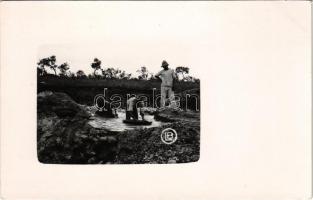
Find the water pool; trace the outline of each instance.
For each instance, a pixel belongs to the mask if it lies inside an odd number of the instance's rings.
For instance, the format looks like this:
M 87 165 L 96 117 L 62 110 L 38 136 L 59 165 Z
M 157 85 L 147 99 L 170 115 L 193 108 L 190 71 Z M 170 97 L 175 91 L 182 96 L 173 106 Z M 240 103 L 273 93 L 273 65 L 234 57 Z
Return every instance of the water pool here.
M 152 122 L 152 124 L 150 125 L 135 125 L 127 124 L 123 123 L 123 120 L 126 119 L 126 115 L 125 112 L 121 111 L 118 111 L 117 114 L 118 114 L 118 118 L 109 118 L 103 117 L 96 115 L 94 115 L 94 118 L 88 122 L 89 124 L 95 128 L 105 129 L 111 131 L 117 131 L 119 132 L 127 130 L 132 130 L 138 128 L 145 128 L 158 127 L 164 124 L 164 122 L 157 121 L 155 120 L 153 115 L 145 114 L 145 120 Z M 140 116 L 139 119 L 141 119 Z

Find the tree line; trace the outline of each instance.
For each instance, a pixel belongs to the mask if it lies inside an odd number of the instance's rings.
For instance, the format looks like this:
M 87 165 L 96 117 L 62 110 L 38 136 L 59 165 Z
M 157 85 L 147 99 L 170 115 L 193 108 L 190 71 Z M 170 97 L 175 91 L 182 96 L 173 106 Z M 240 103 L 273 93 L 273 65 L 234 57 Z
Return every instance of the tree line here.
M 56 64 L 57 60 L 56 61 L 56 56 L 52 55 L 52 56 L 45 58 L 40 59 L 37 64 L 37 72 L 38 76 L 51 76 L 51 75 L 55 76 L 72 78 L 85 79 L 123 79 L 128 80 L 132 79 L 139 80 L 155 80 L 154 74 L 149 72 L 146 66 L 142 66 L 136 72 L 138 73 L 137 77 L 131 74 L 117 68 L 110 67 L 104 68 L 101 66 L 102 62 L 98 58 L 94 58 L 92 64 L 91 62 L 90 66 L 94 72 L 90 74 L 86 74 L 83 70 L 79 70 L 75 73 L 71 72 L 69 64 L 66 62 L 59 65 Z M 176 73 L 179 78 L 179 81 L 190 82 L 199 82 L 199 79 L 193 77 L 189 75 L 189 71 L 190 71 L 189 67 L 179 66 L 174 69 Z M 48 73 L 47 69 L 53 70 L 54 74 Z

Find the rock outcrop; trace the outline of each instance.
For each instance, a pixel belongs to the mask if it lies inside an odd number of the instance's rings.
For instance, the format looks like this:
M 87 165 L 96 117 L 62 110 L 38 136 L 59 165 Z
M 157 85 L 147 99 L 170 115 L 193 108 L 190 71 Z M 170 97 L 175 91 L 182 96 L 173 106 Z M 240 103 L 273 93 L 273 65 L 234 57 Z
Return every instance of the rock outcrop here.
M 43 163 L 70 163 L 74 164 L 97 163 L 102 163 L 109 162 L 115 159 L 117 142 L 116 138 L 116 134 L 107 131 L 94 128 L 88 124 L 88 121 L 91 116 L 90 113 L 86 111 L 84 107 L 76 103 L 67 95 L 63 93 L 42 92 L 38 94 L 37 101 L 37 151 L 39 161 Z
M 157 163 L 161 164 L 172 163 L 179 163 L 194 162 L 198 161 L 200 153 L 200 127 L 198 123 L 192 122 L 181 122 L 179 121 L 166 125 L 162 127 L 158 127 L 133 131 L 123 132 L 119 134 L 118 145 L 119 152 L 117 155 L 115 162 L 118 163 L 127 163 L 131 164 L 138 163 L 149 163 L 153 164 Z M 162 142 L 160 137 L 162 132 L 166 128 L 173 128 L 177 133 L 177 139 L 175 143 L 169 145 Z
M 120 133 L 118 139 L 119 141 L 118 146 L 119 152 L 116 158 L 116 163 L 149 163 L 153 164 L 157 163 L 170 164 L 178 163 L 195 162 L 199 160 L 200 150 L 200 113 L 194 112 L 188 112 L 167 108 L 163 110 L 155 112 L 155 119 L 165 122 L 170 122 L 163 126 L 133 131 L 129 131 Z M 161 137 L 161 132 L 167 128 L 174 129 L 177 133 L 177 139 L 175 143 L 169 145 L 162 142 Z

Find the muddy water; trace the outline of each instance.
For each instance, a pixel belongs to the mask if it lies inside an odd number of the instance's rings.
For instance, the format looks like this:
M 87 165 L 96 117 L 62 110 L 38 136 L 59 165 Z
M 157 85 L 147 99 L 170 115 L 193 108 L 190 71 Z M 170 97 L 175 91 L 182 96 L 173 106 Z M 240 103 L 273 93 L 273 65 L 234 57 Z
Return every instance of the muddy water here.
M 94 115 L 94 119 L 89 122 L 90 125 L 96 128 L 107 129 L 105 130 L 115 131 L 119 131 L 132 130 L 138 128 L 145 128 L 158 127 L 164 124 L 163 122 L 157 121 L 155 120 L 153 115 L 151 115 L 145 114 L 145 120 L 152 122 L 152 124 L 150 125 L 132 125 L 123 123 L 123 120 L 127 118 L 126 117 L 125 112 L 117 112 L 118 114 L 118 118 L 107 118 L 96 115 Z M 140 117 L 139 115 L 139 119 L 141 119 Z

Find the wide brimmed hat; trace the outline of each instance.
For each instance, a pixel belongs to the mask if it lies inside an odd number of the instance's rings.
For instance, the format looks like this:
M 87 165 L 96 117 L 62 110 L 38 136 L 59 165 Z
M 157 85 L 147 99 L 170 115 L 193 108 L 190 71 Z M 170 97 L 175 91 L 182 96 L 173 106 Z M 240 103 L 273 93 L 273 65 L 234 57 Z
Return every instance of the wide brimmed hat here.
M 169 64 L 164 60 L 163 59 L 161 67 L 167 67 Z

